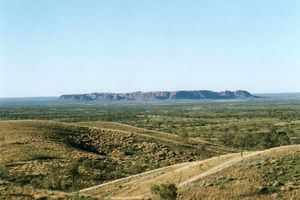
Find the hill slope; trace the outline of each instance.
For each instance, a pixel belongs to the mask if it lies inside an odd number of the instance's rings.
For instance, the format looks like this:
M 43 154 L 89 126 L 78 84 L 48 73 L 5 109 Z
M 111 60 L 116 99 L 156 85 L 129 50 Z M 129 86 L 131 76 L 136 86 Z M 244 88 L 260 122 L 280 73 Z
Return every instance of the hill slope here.
M 295 199 L 299 196 L 300 176 L 300 145 L 285 146 L 264 151 L 246 152 L 243 158 L 237 153 L 232 153 L 200 161 L 206 156 L 219 155 L 218 153 L 197 147 L 199 141 L 191 141 L 187 144 L 181 141 L 179 137 L 164 133 L 116 123 L 100 122 L 73 124 L 34 120 L 19 120 L 15 121 L 0 121 L 0 196 L 9 199 L 29 199 L 49 197 L 53 198 L 74 199 L 80 195 L 82 199 L 100 199 L 104 198 L 121 199 L 141 199 L 151 197 L 150 187 L 155 184 L 159 184 L 168 182 L 176 184 L 179 189 L 179 199 L 275 199 Z M 207 144 L 211 149 L 215 148 L 222 152 L 221 146 Z M 203 155 L 203 150 L 210 152 Z M 199 150 L 200 154 L 194 153 Z
M 125 130 L 126 125 L 119 124 L 113 129 L 114 124 L 110 125 L 111 129 L 99 124 L 98 127 L 85 125 L 80 125 L 48 121 L 32 120 L 17 120 L 13 121 L 0 121 L 0 195 L 6 195 L 8 199 L 12 194 L 16 199 L 18 196 L 26 195 L 32 197 L 38 193 L 45 193 L 53 191 L 69 192 L 147 171 L 179 163 L 207 158 L 206 157 L 221 154 L 207 150 L 197 152 L 198 147 L 195 145 L 186 144 L 178 140 L 174 140 L 170 135 L 159 132 L 161 138 L 151 135 L 152 132 L 143 128 L 144 134 L 135 131 L 133 132 L 134 127 L 129 126 Z M 123 127 L 125 131 L 119 130 Z M 31 188 L 30 191 L 25 188 Z
M 60 96 L 59 100 L 68 100 L 84 102 L 89 101 L 144 101 L 163 100 L 167 100 L 200 99 L 226 99 L 249 98 L 257 98 L 246 91 L 240 90 L 233 92 L 231 91 L 215 92 L 207 90 L 200 90 L 198 91 L 176 91 L 172 92 L 168 91 L 150 92 L 144 92 L 122 93 L 100 93 L 82 94 L 64 95 Z
M 97 186 L 85 189 L 79 192 L 94 196 L 115 199 L 146 199 L 151 198 L 150 187 L 155 184 L 168 183 L 175 183 L 179 189 L 179 199 L 239 199 L 243 198 L 252 199 L 273 199 L 276 197 L 283 199 L 297 199 L 299 194 L 300 178 L 300 145 L 295 145 L 291 146 L 285 146 L 263 151 L 249 152 L 245 154 L 243 158 L 238 154 L 230 154 L 212 158 L 207 160 L 180 164 L 160 169 Z
M 199 138 L 195 139 L 196 138 L 190 138 L 186 139 L 174 134 L 158 131 L 156 131 L 129 125 L 115 122 L 109 122 L 98 121 L 94 122 L 80 122 L 75 124 L 83 126 L 93 127 L 98 128 L 103 128 L 113 130 L 120 130 L 136 134 L 144 137 L 151 138 L 164 143 L 164 144 L 185 146 L 193 149 L 204 157 L 210 157 L 223 154 L 237 152 L 234 148 L 231 148 L 216 144 Z

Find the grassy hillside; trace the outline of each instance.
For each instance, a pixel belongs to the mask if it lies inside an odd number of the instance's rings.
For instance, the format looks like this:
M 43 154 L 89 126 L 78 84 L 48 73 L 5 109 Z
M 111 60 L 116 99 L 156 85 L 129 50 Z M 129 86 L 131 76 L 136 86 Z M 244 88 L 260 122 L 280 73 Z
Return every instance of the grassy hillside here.
M 58 102 L 38 103 L 22 102 L 0 105 L 0 119 L 5 121 L 0 121 L 0 195 L 6 199 L 30 199 L 46 197 L 69 199 L 113 197 L 118 198 L 149 197 L 151 186 L 169 182 L 177 184 L 180 199 L 223 199 L 235 199 L 251 198 L 265 199 L 294 197 L 298 188 L 298 146 L 292 146 L 259 152 L 264 149 L 289 144 L 300 144 L 300 100 L 285 101 L 234 101 L 202 102 L 198 101 L 167 103 L 87 104 L 62 104 Z M 247 152 L 242 160 L 239 153 L 242 149 Z M 264 155 L 261 162 L 258 154 Z M 249 187 L 243 186 L 250 182 Z M 238 190 L 241 186 L 245 190 Z
M 71 147 L 64 142 L 62 137 L 57 137 L 63 133 L 68 133 L 68 129 L 61 125 L 55 123 L 42 121 L 0 121 L 0 150 L 1 154 L 0 161 L 0 193 L 3 198 L 12 199 L 30 199 L 45 196 L 55 196 L 53 197 L 65 196 L 64 191 L 72 191 L 82 187 L 96 184 L 100 182 L 93 178 L 89 178 L 90 175 L 94 175 L 97 171 L 93 167 L 84 165 L 84 162 L 99 159 L 99 156 L 91 152 L 85 151 Z M 72 169 L 77 168 L 83 176 L 77 176 L 72 179 Z M 60 132 L 56 131 L 60 128 Z
M 180 199 L 251 199 L 299 199 L 300 195 L 300 145 L 295 145 L 293 146 L 286 146 L 267 150 L 262 152 L 224 169 L 216 173 L 194 181 L 189 184 L 183 185 L 180 189 Z
M 150 190 L 151 186 L 166 183 L 175 183 L 179 189 L 179 199 L 241 199 L 245 198 L 250 199 L 275 199 L 273 198 L 297 199 L 300 191 L 300 145 L 286 146 L 263 151 L 248 152 L 241 158 L 240 154 L 231 154 L 215 157 L 207 160 L 180 164 L 160 169 L 104 184 L 85 189 L 79 192 L 102 198 L 121 199 L 150 199 L 152 195 Z
M 155 139 L 162 142 L 166 144 L 174 145 L 178 145 L 188 147 L 195 149 L 195 153 L 200 150 L 202 154 L 208 157 L 212 157 L 211 156 L 220 154 L 224 154 L 237 151 L 237 149 L 230 147 L 226 147 L 222 145 L 217 144 L 198 138 L 190 138 L 186 135 L 180 136 L 174 134 L 158 131 L 150 130 L 129 125 L 113 122 L 95 121 L 97 122 L 79 122 L 75 124 L 77 124 L 92 127 L 101 128 L 105 128 L 115 130 L 120 130 L 130 132 L 142 136 Z
M 178 163 L 207 158 L 208 153 L 203 154 L 195 147 L 179 141 L 175 143 L 171 142 L 167 143 L 163 140 L 131 132 L 127 130 L 123 131 L 115 129 L 83 126 L 49 121 L 27 120 L 18 120 L 16 121 L 0 121 L 0 150 L 1 154 L 0 161 L 0 172 L 1 184 L 5 189 L 5 195 L 15 195 L 14 189 L 18 189 L 28 187 L 32 190 L 42 190 L 44 189 L 69 192 L 139 173 Z M 208 155 L 215 155 L 213 152 Z M 19 192 L 21 196 L 23 192 Z
M 190 142 L 183 141 L 177 136 L 115 123 L 108 123 L 104 122 L 72 124 L 57 122 L 32 120 L 0 121 L 0 179 L 0 194 L 7 199 L 31 199 L 45 197 L 72 199 L 94 199 L 109 198 L 118 199 L 147 198 L 152 196 L 150 189 L 153 185 L 159 185 L 165 183 L 175 183 L 179 189 L 179 199 L 238 199 L 246 197 L 252 199 L 266 199 L 290 197 L 295 197 L 299 194 L 300 176 L 300 145 L 287 146 L 261 151 L 245 152 L 242 159 L 239 153 L 231 153 L 221 156 L 198 146 L 206 141 Z M 221 148 L 221 146 L 206 144 L 210 147 Z M 215 157 L 203 161 L 207 155 Z

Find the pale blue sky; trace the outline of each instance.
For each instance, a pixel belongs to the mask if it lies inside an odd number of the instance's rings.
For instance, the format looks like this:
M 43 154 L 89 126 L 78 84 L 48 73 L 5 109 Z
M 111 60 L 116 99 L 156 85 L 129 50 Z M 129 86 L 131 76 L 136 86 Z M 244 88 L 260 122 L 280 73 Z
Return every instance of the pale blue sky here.
M 245 89 L 251 92 L 300 92 L 300 0 L 170 0 L 0 0 L 0 97 L 37 96 L 51 96 L 69 93 L 110 92 L 120 92 L 185 89 L 190 90 L 207 89 L 215 91 Z

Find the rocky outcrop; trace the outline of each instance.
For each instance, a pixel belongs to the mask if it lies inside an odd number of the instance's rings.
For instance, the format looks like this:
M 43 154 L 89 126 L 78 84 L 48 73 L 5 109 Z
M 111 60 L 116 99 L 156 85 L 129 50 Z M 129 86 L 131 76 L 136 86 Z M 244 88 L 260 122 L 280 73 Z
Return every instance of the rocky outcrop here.
M 215 92 L 207 90 L 200 90 L 198 91 L 176 91 L 172 92 L 168 91 L 148 92 L 144 92 L 122 93 L 97 93 L 83 94 L 63 95 L 58 99 L 62 100 L 77 101 L 83 102 L 90 101 L 130 101 L 145 101 L 166 100 L 172 100 L 205 99 L 234 99 L 243 98 L 241 99 L 248 98 L 258 98 L 247 91 L 241 90 L 235 91 L 231 91 Z

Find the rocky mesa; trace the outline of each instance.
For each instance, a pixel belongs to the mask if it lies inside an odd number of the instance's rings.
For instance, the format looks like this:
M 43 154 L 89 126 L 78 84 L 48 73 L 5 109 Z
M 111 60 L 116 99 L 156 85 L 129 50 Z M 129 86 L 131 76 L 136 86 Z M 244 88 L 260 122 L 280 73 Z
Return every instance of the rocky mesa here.
M 231 91 L 227 91 L 217 92 L 206 90 L 191 91 L 187 91 L 183 90 L 184 91 L 167 91 L 147 92 L 143 92 L 121 93 L 100 93 L 78 94 L 64 95 L 60 96 L 60 100 L 78 101 L 82 102 L 89 101 L 145 101 L 166 100 L 185 100 L 208 99 L 238 99 L 255 98 L 259 98 L 253 95 L 247 91 L 243 90 Z

